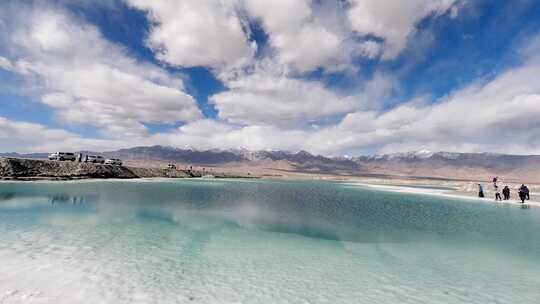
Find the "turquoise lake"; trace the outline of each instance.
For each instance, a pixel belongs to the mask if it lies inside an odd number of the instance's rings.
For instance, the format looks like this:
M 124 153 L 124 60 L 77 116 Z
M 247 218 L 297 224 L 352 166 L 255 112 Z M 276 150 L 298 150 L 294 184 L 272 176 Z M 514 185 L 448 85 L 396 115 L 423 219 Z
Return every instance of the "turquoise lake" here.
M 431 303 L 540 303 L 540 208 L 522 209 L 516 206 L 416 194 L 390 192 L 361 186 L 332 182 L 255 180 L 141 180 L 137 181 L 92 181 L 72 182 L 0 183 L 0 303 Z

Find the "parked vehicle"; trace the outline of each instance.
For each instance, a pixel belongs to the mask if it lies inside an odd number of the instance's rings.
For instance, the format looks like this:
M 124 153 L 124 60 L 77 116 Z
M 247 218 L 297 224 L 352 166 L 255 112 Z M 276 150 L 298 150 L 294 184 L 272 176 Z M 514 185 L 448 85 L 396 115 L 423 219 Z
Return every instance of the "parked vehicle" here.
M 120 159 L 113 158 L 111 159 L 106 159 L 104 163 L 109 165 L 122 166 L 123 163 L 122 162 Z
M 87 162 L 92 163 L 98 163 L 102 164 L 106 161 L 105 160 L 102 156 L 94 155 L 88 155 L 87 160 Z
M 48 158 L 50 159 L 48 160 L 67 161 L 75 161 L 76 159 L 76 157 L 74 153 L 64 152 L 55 152 L 50 154 L 49 154 Z

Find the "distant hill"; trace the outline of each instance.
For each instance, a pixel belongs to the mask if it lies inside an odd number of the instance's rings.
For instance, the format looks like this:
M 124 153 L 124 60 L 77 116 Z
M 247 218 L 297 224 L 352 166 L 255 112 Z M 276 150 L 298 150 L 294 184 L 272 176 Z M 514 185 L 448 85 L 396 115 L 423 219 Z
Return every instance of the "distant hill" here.
M 488 153 L 461 153 L 439 152 L 419 151 L 413 152 L 373 156 L 365 156 L 354 158 L 359 167 L 359 171 L 374 174 L 406 176 L 433 177 L 474 180 L 485 180 L 496 175 L 508 180 L 530 182 L 540 182 L 540 155 L 511 155 Z
M 10 152 L 12 153 L 1 153 L 0 151 L 0 157 L 8 157 L 19 158 L 38 159 L 45 159 L 48 157 L 48 153 L 29 153 L 25 154 L 17 153 Z
M 161 146 L 150 146 L 148 147 L 137 147 L 100 153 L 96 152 L 82 152 L 86 154 L 98 154 L 108 157 L 120 158 L 126 160 L 155 160 L 207 166 L 217 165 L 221 166 L 230 165 L 263 166 L 267 168 L 279 168 L 285 171 L 283 164 L 292 171 L 347 175 L 380 176 L 396 176 L 441 178 L 448 179 L 487 180 L 493 176 L 499 176 L 508 180 L 531 182 L 540 182 L 540 155 L 510 155 L 487 153 L 461 153 L 421 151 L 383 155 L 352 157 L 329 157 L 318 155 L 314 155 L 305 151 L 294 152 L 276 151 L 251 151 L 243 149 L 219 150 L 205 150 L 183 149 Z M 0 156 L 27 158 L 46 158 L 48 154 L 42 153 L 23 154 L 11 153 L 0 153 Z
M 251 151 L 243 149 L 219 150 L 206 150 L 180 149 L 171 147 L 157 146 L 150 147 L 137 147 L 115 151 L 102 153 L 105 157 L 115 157 L 128 160 L 160 160 L 190 164 L 203 165 L 221 165 L 235 163 L 235 164 L 256 165 L 265 164 L 271 167 L 273 162 L 284 162 L 288 163 L 297 171 L 335 172 L 340 171 L 355 171 L 358 165 L 352 160 L 348 159 L 344 160 L 316 155 L 313 155 L 305 151 L 301 151 L 294 153 L 282 151 Z

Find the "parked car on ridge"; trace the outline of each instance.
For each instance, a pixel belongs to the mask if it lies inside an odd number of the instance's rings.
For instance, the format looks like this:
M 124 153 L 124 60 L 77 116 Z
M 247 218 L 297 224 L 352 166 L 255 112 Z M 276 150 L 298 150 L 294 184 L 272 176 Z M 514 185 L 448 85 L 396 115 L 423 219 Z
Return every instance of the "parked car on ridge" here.
M 109 165 L 122 166 L 123 163 L 122 162 L 120 159 L 113 158 L 111 159 L 106 159 L 104 163 Z
M 92 155 L 88 155 L 86 162 L 93 163 L 98 163 L 102 164 L 106 161 L 105 160 L 102 156 Z
M 74 153 L 64 152 L 56 152 L 49 154 L 48 157 L 49 160 L 66 161 L 75 161 L 76 159 L 76 157 Z

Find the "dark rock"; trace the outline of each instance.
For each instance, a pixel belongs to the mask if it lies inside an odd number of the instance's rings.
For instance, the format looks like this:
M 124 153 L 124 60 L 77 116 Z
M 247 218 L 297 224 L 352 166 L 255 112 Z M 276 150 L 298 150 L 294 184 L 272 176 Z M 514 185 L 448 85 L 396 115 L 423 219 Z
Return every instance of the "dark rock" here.
M 14 158 L 0 158 L 0 177 L 7 178 L 47 178 L 56 179 L 60 178 L 69 179 L 92 178 L 138 178 L 139 176 L 134 173 L 128 167 L 106 165 L 85 163 L 52 161 Z

